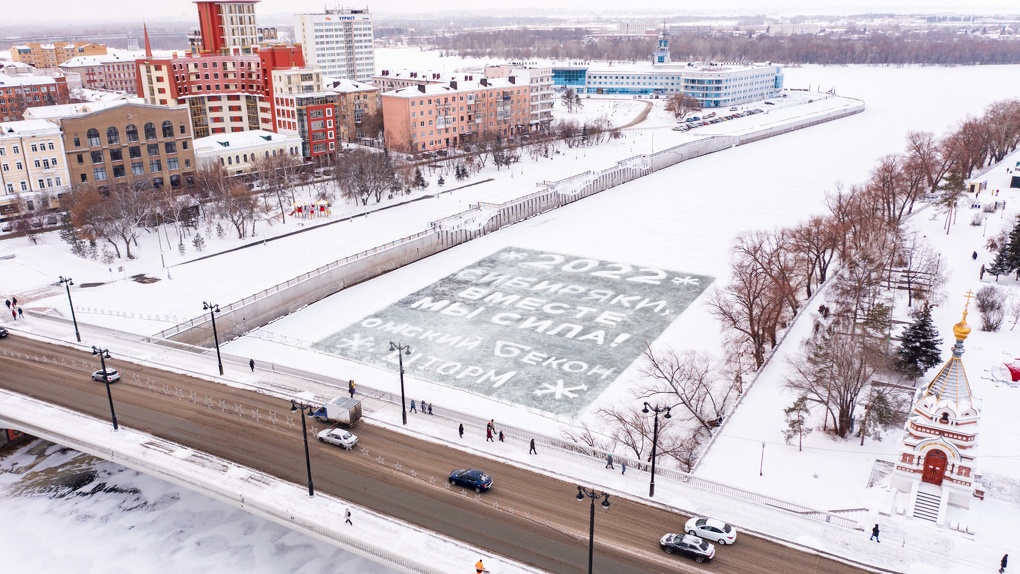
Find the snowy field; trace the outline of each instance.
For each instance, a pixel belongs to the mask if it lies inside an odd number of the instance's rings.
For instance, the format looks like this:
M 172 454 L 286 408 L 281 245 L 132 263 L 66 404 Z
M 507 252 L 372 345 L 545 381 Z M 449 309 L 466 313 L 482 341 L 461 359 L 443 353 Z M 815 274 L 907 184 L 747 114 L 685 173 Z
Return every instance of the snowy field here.
M 902 150 L 908 130 L 926 130 L 941 135 L 965 117 L 980 115 L 986 104 L 1020 94 L 1020 66 L 936 68 L 807 67 L 787 69 L 787 87 L 827 90 L 868 103 L 862 114 L 690 161 L 475 241 L 348 290 L 226 345 L 226 353 L 352 378 L 371 388 L 398 391 L 395 370 L 315 352 L 312 347 L 344 328 L 503 249 L 522 249 L 726 279 L 731 240 L 743 230 L 791 225 L 823 210 L 823 195 L 837 184 L 862 182 L 882 155 Z M 16 253 L 15 259 L 0 261 L 0 292 L 17 295 L 26 310 L 66 309 L 66 296 L 53 283 L 59 274 L 104 285 L 74 290 L 80 321 L 147 334 L 200 313 L 203 299 L 225 303 L 341 257 L 424 229 L 429 221 L 457 212 L 478 201 L 499 201 L 533 192 L 538 181 L 553 180 L 679 143 L 698 134 L 671 132 L 674 123 L 657 104 L 646 121 L 626 131 L 623 140 L 534 162 L 525 158 L 509 172 L 491 167 L 468 181 L 494 181 L 261 245 L 262 240 L 311 225 L 300 221 L 259 229 L 253 248 L 187 265 L 196 253 L 166 253 L 173 279 L 167 281 L 154 235 L 142 239 L 139 260 L 105 265 L 72 257 L 53 232 L 34 246 L 21 239 L 1 242 L 0 249 Z M 977 527 L 976 538 L 886 516 L 896 503 L 885 488 L 866 488 L 876 459 L 891 460 L 900 432 L 893 432 L 881 443 L 837 443 L 817 432 L 809 437 L 803 454 L 784 444 L 779 434 L 783 408 L 793 400 L 781 387 L 783 356 L 794 352 L 810 321 L 796 323 L 785 347 L 754 385 L 699 470 L 698 475 L 823 509 L 867 508 L 859 522 L 879 521 L 890 535 L 902 534 L 904 553 L 889 545 L 868 550 L 874 563 L 914 573 L 975 571 L 998 560 L 1018 522 L 1014 489 L 988 498 L 962 519 Z M 1020 407 L 1019 390 L 994 383 L 985 373 L 1020 352 L 1015 332 L 982 333 L 973 306 L 965 360 L 974 390 L 985 406 L 977 464 L 990 480 L 1020 476 L 1015 440 L 1019 433 L 1008 412 Z M 589 420 L 596 405 L 626 401 L 639 376 L 635 364 L 623 364 L 617 381 L 572 416 L 554 416 L 436 382 L 409 369 L 408 388 L 437 405 L 506 420 L 555 436 L 563 425 Z M 936 214 L 922 211 L 910 222 L 936 243 L 950 269 L 946 304 L 936 309 L 935 323 L 947 336 L 960 315 L 964 291 L 978 289 L 977 268 L 989 259 L 981 235 L 964 212 L 947 237 Z M 720 332 L 701 296 L 664 329 L 655 344 L 717 352 Z M 587 100 L 583 116 L 610 115 L 622 125 L 640 114 L 645 104 L 634 100 Z M 1020 203 L 1016 190 L 1005 190 L 1005 167 L 992 171 L 988 182 L 1011 206 L 988 221 L 988 235 L 1009 222 Z M 827 540 L 778 531 L 774 534 L 833 551 L 864 552 L 854 541 Z M 158 500 L 162 488 L 185 501 L 195 496 L 136 476 L 126 484 L 145 483 Z M 958 561 L 948 563 L 922 551 L 932 543 L 953 546 Z M 286 559 L 259 554 L 266 571 L 290 571 Z M 25 506 L 5 503 L 0 510 L 5 520 L 24 518 Z M 205 254 L 242 243 L 212 236 Z M 376 209 L 334 205 L 334 218 Z M 669 502 L 685 508 L 709 510 L 690 498 L 676 497 Z M 147 285 L 123 279 L 141 273 L 164 280 Z M 790 524 L 784 518 L 769 518 L 778 530 Z M 68 513 L 62 502 L 50 506 L 57 515 Z M 748 515 L 721 514 L 738 524 Z M 434 174 L 427 195 L 440 192 Z M 762 476 L 756 474 L 763 448 L 766 443 Z M 549 470 L 563 471 L 555 460 L 547 460 Z M 969 258 L 974 249 L 982 255 L 976 263 Z M 24 513 L 7 518 L 8 507 Z M 33 330 L 30 320 L 17 328 Z M 939 92 L 939 98 L 917 96 Z

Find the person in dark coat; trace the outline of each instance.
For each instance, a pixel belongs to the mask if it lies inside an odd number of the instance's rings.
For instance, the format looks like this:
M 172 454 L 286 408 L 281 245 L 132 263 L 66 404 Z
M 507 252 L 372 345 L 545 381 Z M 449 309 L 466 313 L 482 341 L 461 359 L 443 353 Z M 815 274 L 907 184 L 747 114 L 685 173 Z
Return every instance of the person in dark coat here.
M 463 438 L 464 432 L 464 427 L 462 423 L 460 424 L 459 425 L 459 434 L 460 438 Z
M 613 464 L 613 457 L 611 453 L 610 453 L 608 454 L 607 455 L 607 463 L 605 467 L 606 468 L 610 469 L 614 469 L 615 468 Z
M 975 260 L 978 258 L 978 255 L 976 251 L 975 250 L 972 254 L 972 259 Z
M 498 436 L 500 442 L 505 442 L 504 438 L 504 434 L 503 431 L 499 431 Z
M 416 404 L 415 400 L 412 399 L 411 403 L 410 404 L 410 412 L 417 412 Z
M 345 511 L 345 523 L 350 525 L 354 525 L 353 524 L 351 520 L 351 512 L 348 507 Z
M 872 530 L 872 534 L 869 540 L 875 540 L 875 541 L 880 543 L 879 536 L 879 525 L 877 524 L 876 523 Z
M 19 317 L 23 319 L 24 314 L 23 313 L 23 309 L 20 307 L 18 307 L 17 310 Z
M 433 415 L 433 412 L 432 403 L 429 403 L 428 406 L 428 413 L 429 415 Z
M 11 301 L 12 306 L 15 306 L 16 308 L 17 304 L 18 300 L 17 300 L 16 296 L 12 296 Z
M 491 441 L 494 442 L 492 429 L 491 427 L 487 427 L 486 432 L 486 437 L 487 442 Z
M 1000 568 L 999 572 L 1000 574 L 1004 573 L 1007 567 L 1008 559 L 1008 554 L 1005 554 L 1002 558 L 1000 564 Z
M 535 443 L 535 439 L 532 438 L 530 442 L 530 447 L 529 454 L 537 454 Z
M 5 302 L 6 307 L 9 309 L 10 309 L 11 305 L 11 303 L 9 299 L 6 299 Z
M 255 367 L 255 363 L 253 359 L 250 359 L 249 364 L 251 371 L 254 372 Z

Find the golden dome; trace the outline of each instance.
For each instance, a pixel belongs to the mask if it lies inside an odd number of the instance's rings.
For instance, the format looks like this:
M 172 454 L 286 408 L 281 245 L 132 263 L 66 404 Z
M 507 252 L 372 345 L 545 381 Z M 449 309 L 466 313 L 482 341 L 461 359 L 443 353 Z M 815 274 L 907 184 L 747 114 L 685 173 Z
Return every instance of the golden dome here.
M 954 325 L 953 330 L 955 339 L 961 341 L 965 340 L 970 333 L 971 329 L 966 321 L 967 312 L 965 308 L 960 322 Z

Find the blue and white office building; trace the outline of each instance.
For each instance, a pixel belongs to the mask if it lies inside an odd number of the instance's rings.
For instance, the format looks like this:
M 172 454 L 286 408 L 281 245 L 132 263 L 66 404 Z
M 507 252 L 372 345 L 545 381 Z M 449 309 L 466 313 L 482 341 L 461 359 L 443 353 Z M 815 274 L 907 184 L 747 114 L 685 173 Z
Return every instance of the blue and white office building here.
M 579 95 L 632 95 L 646 97 L 662 97 L 681 92 L 698 99 L 704 108 L 726 107 L 780 96 L 784 78 L 782 67 L 771 63 L 755 64 L 677 63 L 669 61 L 668 40 L 663 33 L 660 37 L 650 66 L 628 68 L 616 66 L 595 67 L 578 63 L 552 67 L 554 86 L 558 89 L 573 88 Z

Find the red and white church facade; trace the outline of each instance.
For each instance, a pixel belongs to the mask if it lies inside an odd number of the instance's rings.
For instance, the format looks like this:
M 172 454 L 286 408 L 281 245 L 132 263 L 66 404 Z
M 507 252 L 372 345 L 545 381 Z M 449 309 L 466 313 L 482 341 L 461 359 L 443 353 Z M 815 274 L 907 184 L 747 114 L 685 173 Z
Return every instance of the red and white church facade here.
M 976 492 L 974 449 L 977 443 L 981 401 L 973 395 L 963 364 L 964 343 L 971 330 L 966 322 L 967 310 L 965 306 L 962 320 L 953 327 L 956 343 L 952 349 L 952 356 L 928 385 L 918 388 L 916 392 L 901 444 L 898 460 L 891 476 L 891 487 L 909 494 L 906 514 L 910 517 L 932 521 L 941 526 L 945 524 L 947 505 L 968 509 Z

